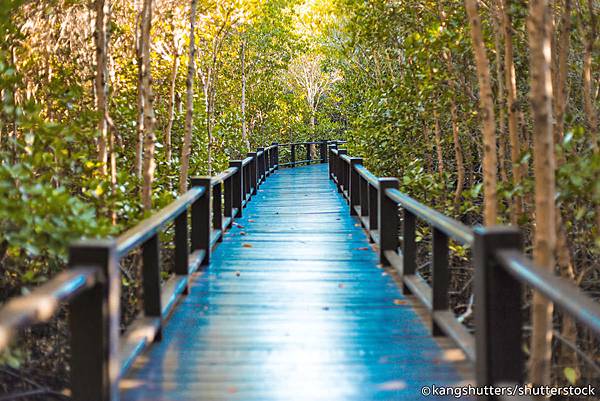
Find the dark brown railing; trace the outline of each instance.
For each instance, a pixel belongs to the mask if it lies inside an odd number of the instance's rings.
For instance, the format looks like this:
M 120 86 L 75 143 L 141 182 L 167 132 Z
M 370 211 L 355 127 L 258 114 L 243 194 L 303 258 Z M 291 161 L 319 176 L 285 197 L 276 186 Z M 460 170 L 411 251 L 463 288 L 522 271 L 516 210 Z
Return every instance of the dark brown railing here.
M 364 167 L 362 158 L 347 156 L 348 151 L 329 145 L 329 172 L 339 191 L 348 201 L 351 215 L 355 215 L 371 238 L 379 247 L 380 262 L 397 270 L 402 280 L 404 292 L 413 294 L 430 311 L 433 336 L 447 336 L 454 340 L 469 359 L 475 362 L 476 380 L 479 386 L 497 385 L 509 383 L 523 383 L 525 379 L 522 331 L 523 287 L 527 286 L 541 293 L 564 312 L 570 315 L 600 338 L 600 305 L 580 290 L 576 285 L 537 266 L 522 252 L 522 236 L 520 230 L 514 227 L 504 226 L 471 228 L 422 204 L 399 191 L 399 184 L 397 178 L 378 178 Z M 473 249 L 475 313 L 475 328 L 474 335 L 456 319 L 450 308 L 449 297 L 450 272 L 449 267 L 449 238 Z M 416 266 L 417 246 L 415 235 L 417 218 L 432 227 L 432 287 L 418 275 Z M 402 212 L 402 233 L 399 232 L 399 207 Z
M 187 294 L 191 274 L 210 261 L 211 251 L 236 218 L 242 216 L 243 209 L 267 177 L 278 169 L 278 145 L 274 144 L 249 154 L 244 160 L 232 160 L 228 169 L 214 177 L 191 178 L 191 188 L 173 202 L 115 239 L 80 241 L 69 247 L 69 268 L 27 295 L 10 300 L 0 310 L 0 351 L 6 348 L 19 329 L 50 320 L 58 311 L 62 304 L 68 304 L 69 327 L 71 350 L 70 370 L 71 374 L 71 398 L 77 401 L 118 401 L 118 382 L 131 366 L 136 357 L 152 342 L 160 340 L 162 327 L 181 295 Z M 121 282 L 119 264 L 131 251 L 142 248 L 142 312 L 127 329 L 123 335 L 119 334 Z M 175 251 L 173 276 L 161 285 L 160 275 L 160 235 L 173 221 L 175 229 L 174 241 Z
M 272 144 L 277 146 L 277 151 L 278 155 L 281 148 L 286 149 L 279 158 L 280 162 L 280 167 L 295 167 L 301 165 L 308 165 L 312 163 L 327 163 L 328 157 L 328 146 L 346 143 L 346 141 L 334 140 L 324 140 L 320 141 L 298 142 L 282 143 L 284 144 L 275 143 Z M 299 153 L 304 155 L 304 159 L 296 160 Z M 314 157 L 313 153 L 319 157 Z

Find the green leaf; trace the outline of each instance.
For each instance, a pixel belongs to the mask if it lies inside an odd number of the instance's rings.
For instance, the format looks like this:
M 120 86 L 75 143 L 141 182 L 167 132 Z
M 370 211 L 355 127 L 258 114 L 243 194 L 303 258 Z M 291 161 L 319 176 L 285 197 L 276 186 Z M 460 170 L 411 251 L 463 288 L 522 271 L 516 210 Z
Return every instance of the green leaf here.
M 576 370 L 570 367 L 566 367 L 563 371 L 565 378 L 573 385 L 575 385 L 577 380 L 577 375 Z

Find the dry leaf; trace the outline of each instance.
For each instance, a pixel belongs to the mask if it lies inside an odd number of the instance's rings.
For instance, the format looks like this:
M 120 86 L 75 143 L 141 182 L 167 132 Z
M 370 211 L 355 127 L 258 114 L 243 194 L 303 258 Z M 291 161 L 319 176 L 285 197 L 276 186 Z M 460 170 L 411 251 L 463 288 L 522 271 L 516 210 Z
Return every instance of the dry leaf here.
M 390 381 L 382 383 L 378 386 L 380 389 L 388 391 L 397 390 L 401 390 L 406 388 L 406 384 L 404 381 L 398 380 L 394 380 L 396 381 Z
M 252 219 L 248 219 L 248 222 L 254 222 L 256 221 Z
M 240 271 L 236 271 L 235 273 L 238 278 L 241 274 Z
M 246 235 L 246 232 L 241 231 L 239 234 L 239 235 L 244 236 Z
M 245 248 L 252 248 L 252 245 L 248 243 L 244 243 L 242 246 Z
M 404 305 L 408 303 L 406 300 L 398 299 L 394 299 L 394 304 L 397 305 Z
M 368 247 L 358 247 L 360 248 L 356 248 L 356 250 L 360 250 L 363 251 L 371 249 Z

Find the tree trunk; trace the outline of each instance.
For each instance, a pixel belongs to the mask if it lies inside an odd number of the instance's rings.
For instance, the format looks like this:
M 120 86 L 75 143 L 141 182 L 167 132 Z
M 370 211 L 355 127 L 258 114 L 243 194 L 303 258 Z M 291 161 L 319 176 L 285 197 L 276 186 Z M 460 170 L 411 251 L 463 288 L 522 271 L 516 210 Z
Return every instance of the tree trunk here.
M 554 139 L 555 143 L 561 142 L 564 136 L 564 117 L 568 100 L 568 90 L 567 81 L 571 26 L 571 0 L 564 0 L 564 5 L 561 20 L 559 35 L 556 41 L 557 60 L 553 82 L 555 124 L 554 129 Z M 562 276 L 571 280 L 575 280 L 574 268 L 568 241 L 567 231 L 563 223 L 563 212 L 559 207 L 556 212 L 557 241 L 556 246 L 556 253 L 558 265 Z M 571 343 L 576 344 L 577 330 L 573 318 L 567 314 L 562 314 L 561 336 Z M 578 370 L 577 354 L 571 347 L 561 344 L 558 364 Z M 564 155 L 557 157 L 557 167 L 561 166 L 565 161 Z
M 504 35 L 504 64 L 505 84 L 507 92 L 508 125 L 512 168 L 512 178 L 514 187 L 519 187 L 522 181 L 523 171 L 520 161 L 521 146 L 519 136 L 519 123 L 518 125 L 519 114 L 517 96 L 516 77 L 514 61 L 514 55 L 512 39 L 512 25 L 510 16 L 508 12 L 510 5 L 510 0 L 500 0 L 500 6 L 502 14 L 502 24 Z M 523 212 L 522 197 L 516 193 L 512 198 L 511 219 L 511 224 L 517 225 Z
M 496 225 L 497 215 L 497 157 L 495 123 L 494 104 L 490 79 L 490 71 L 488 59 L 486 54 L 481 25 L 481 20 L 478 11 L 478 0 L 465 0 L 465 4 L 469 18 L 470 29 L 477 70 L 478 80 L 480 92 L 480 106 L 481 118 L 483 129 L 483 171 L 484 179 L 484 223 L 488 226 Z
M 186 82 L 186 106 L 185 128 L 182 148 L 181 153 L 181 162 L 179 184 L 179 190 L 181 194 L 187 191 L 188 183 L 189 164 L 191 149 L 191 145 L 193 125 L 193 118 L 194 106 L 193 102 L 194 90 L 195 64 L 195 56 L 196 52 L 195 45 L 195 28 L 196 20 L 197 0 L 192 0 L 190 14 L 190 28 L 188 68 Z
M 107 97 L 108 88 L 107 87 L 107 35 L 109 4 L 109 0 L 95 0 L 95 6 L 96 10 L 95 29 L 94 35 L 96 51 L 96 72 L 95 79 L 96 107 L 99 118 L 98 125 L 98 131 L 99 135 L 97 143 L 98 153 L 98 160 L 100 164 L 101 172 L 105 177 L 108 173 L 107 164 L 107 146 L 108 126 L 106 117 L 108 112 Z
M 505 113 L 505 94 L 503 76 L 502 49 L 503 32 L 500 26 L 501 13 L 500 5 L 495 2 L 493 4 L 492 17 L 494 37 L 495 53 L 496 58 L 495 69 L 497 83 L 498 127 L 498 162 L 500 175 L 502 182 L 508 182 L 508 180 L 505 163 L 506 159 L 506 136 Z
M 246 43 L 244 38 L 241 44 L 241 74 L 242 78 L 241 99 L 241 108 L 242 130 L 242 139 L 246 147 L 248 152 L 250 151 L 250 144 L 247 131 L 246 114 L 246 78 L 245 63 Z
M 143 180 L 142 195 L 142 201 L 144 209 L 148 210 L 152 208 L 152 188 L 156 164 L 154 158 L 156 137 L 154 132 L 155 118 L 153 108 L 153 96 L 152 87 L 150 51 L 153 0 L 144 0 L 142 12 L 142 25 L 140 43 L 142 62 L 142 80 L 141 84 L 142 96 L 144 105 L 143 110 L 144 118 L 143 116 L 144 126 L 143 135 L 144 139 L 143 144 L 143 155 L 142 176 Z
M 459 134 L 459 123 L 456 103 L 453 97 L 451 100 L 451 114 L 453 137 L 457 175 L 457 180 L 454 198 L 454 205 L 456 210 L 459 210 L 460 199 L 464 188 L 465 176 L 464 160 Z
M 444 164 L 443 155 L 442 142 L 440 125 L 439 121 L 439 117 L 437 111 L 434 111 L 434 133 L 436 146 L 437 156 L 437 166 L 440 176 L 443 176 L 444 172 Z
M 534 259 L 536 264 L 553 272 L 555 264 L 554 254 L 556 245 L 555 174 L 555 162 L 552 119 L 552 98 L 551 55 L 550 8 L 547 0 L 531 0 L 529 4 L 529 17 L 528 26 L 530 47 L 531 105 L 533 125 L 535 191 L 535 212 Z M 552 325 L 552 304 L 537 292 L 534 291 L 532 305 L 532 326 L 530 368 L 531 382 L 535 385 L 550 385 Z
M 588 7 L 590 16 L 589 31 L 585 41 L 585 46 L 583 68 L 583 86 L 584 110 L 593 149 L 597 152 L 599 147 L 598 139 L 598 120 L 597 115 L 598 113 L 594 104 L 592 82 L 592 69 L 594 44 L 596 40 L 597 31 L 597 21 L 593 6 L 593 0 L 588 0 Z M 599 221 L 600 224 L 600 216 Z
M 142 63 L 141 40 L 141 27 L 142 9 L 141 0 L 135 0 L 136 22 L 136 52 L 138 80 L 137 108 L 136 141 L 135 168 L 135 174 L 140 180 L 142 177 L 142 162 L 143 154 L 144 128 L 144 100 L 142 86 Z
M 168 121 L 167 126 L 165 132 L 165 152 L 166 162 L 170 165 L 172 162 L 172 128 L 174 123 L 175 109 L 175 99 L 177 75 L 179 67 L 180 60 L 179 51 L 176 49 L 173 56 L 173 62 L 171 74 L 171 78 L 169 94 L 168 113 Z M 175 47 L 177 45 L 174 43 Z

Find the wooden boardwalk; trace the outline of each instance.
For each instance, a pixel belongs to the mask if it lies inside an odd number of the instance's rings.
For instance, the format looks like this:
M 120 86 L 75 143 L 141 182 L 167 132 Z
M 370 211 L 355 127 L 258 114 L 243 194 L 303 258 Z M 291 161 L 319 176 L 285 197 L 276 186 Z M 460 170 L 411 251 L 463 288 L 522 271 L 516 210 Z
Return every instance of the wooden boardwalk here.
M 238 220 L 212 255 L 212 263 L 196 279 L 189 294 L 175 310 L 163 333 L 163 339 L 138 358 L 128 375 L 121 382 L 123 400 L 170 401 L 236 400 L 251 401 L 284 400 L 421 400 L 421 387 L 435 383 L 439 386 L 460 384 L 461 379 L 454 366 L 444 358 L 444 351 L 430 335 L 429 331 L 391 277 L 377 266 L 377 257 L 357 221 L 349 215 L 347 205 L 327 176 L 326 164 L 277 171 L 265 182 L 244 211 L 244 217 Z

